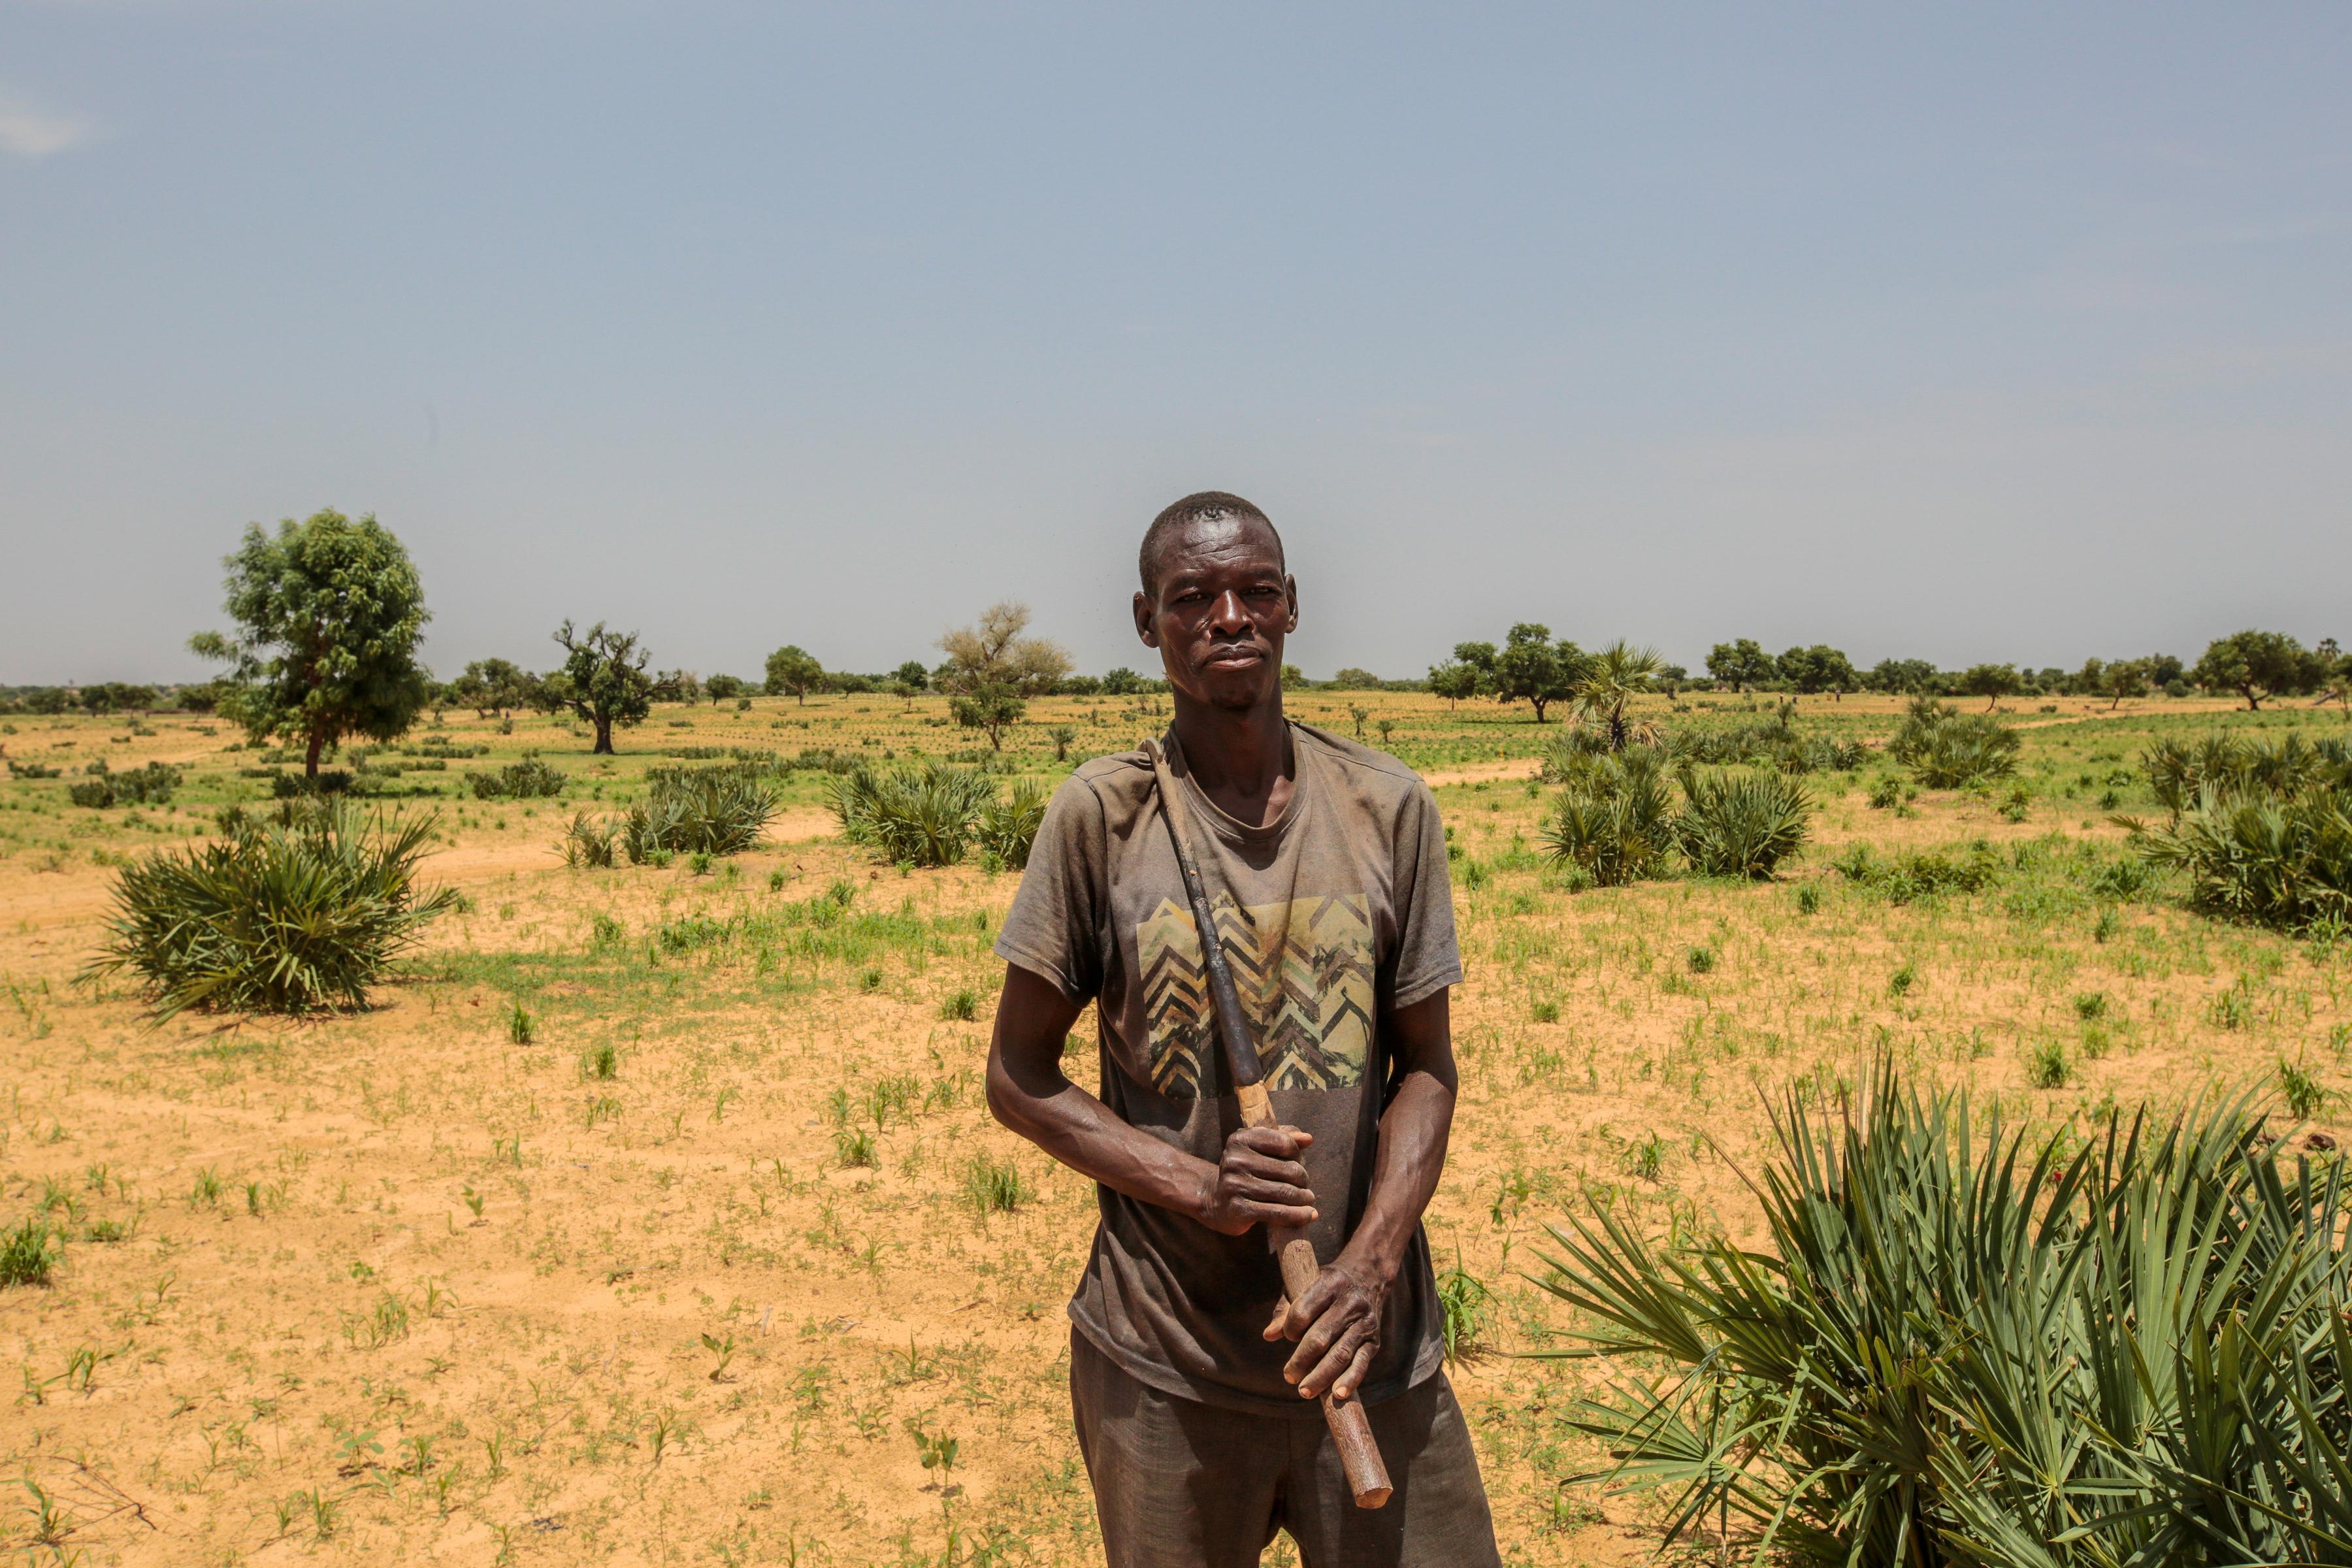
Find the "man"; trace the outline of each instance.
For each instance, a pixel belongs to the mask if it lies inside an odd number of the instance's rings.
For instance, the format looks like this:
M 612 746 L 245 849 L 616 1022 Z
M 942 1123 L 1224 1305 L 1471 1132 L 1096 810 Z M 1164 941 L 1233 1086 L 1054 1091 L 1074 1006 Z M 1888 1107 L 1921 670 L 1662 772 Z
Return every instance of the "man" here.
M 1280 671 L 1299 603 L 1277 533 L 1261 511 L 1238 497 L 1211 491 L 1181 500 L 1154 520 L 1142 542 L 1134 620 L 1143 644 L 1160 652 L 1175 710 L 1164 746 L 1281 1127 L 1244 1129 L 1222 1064 L 1202 956 L 1148 758 L 1138 752 L 1088 762 L 1054 796 L 996 951 L 1008 963 L 989 1060 L 989 1103 L 997 1119 L 1097 1184 L 1101 1222 L 1069 1316 L 1076 1422 L 1111 1568 L 1215 1568 L 1255 1563 L 1278 1526 L 1290 1531 L 1310 1568 L 1496 1564 L 1490 1517 L 1465 1423 L 1442 1370 L 1442 1316 L 1420 1217 L 1439 1179 L 1456 1093 L 1447 1003 L 1459 971 L 1442 825 L 1426 786 L 1392 757 L 1284 719 Z M 1318 1400 L 1362 1400 L 1395 1489 L 1378 1511 L 1353 1506 Z M 1323 1268 L 1315 1288 L 1286 1307 L 1265 1226 L 1305 1226 Z M 1067 1032 L 1090 1000 L 1098 1010 L 1100 1098 L 1070 1083 L 1060 1068 Z

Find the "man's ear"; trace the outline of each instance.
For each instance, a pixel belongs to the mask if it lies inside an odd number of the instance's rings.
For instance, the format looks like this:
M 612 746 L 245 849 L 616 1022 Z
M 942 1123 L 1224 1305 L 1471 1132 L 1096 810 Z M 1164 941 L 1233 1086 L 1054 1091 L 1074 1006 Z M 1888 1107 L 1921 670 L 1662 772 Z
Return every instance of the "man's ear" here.
M 1134 620 L 1139 637 L 1146 647 L 1157 649 L 1160 647 L 1156 629 L 1155 604 L 1139 589 L 1133 596 L 1132 606 Z
M 1286 635 L 1298 629 L 1299 600 L 1295 576 L 1285 574 L 1285 588 L 1289 608 L 1288 618 L 1285 630 Z

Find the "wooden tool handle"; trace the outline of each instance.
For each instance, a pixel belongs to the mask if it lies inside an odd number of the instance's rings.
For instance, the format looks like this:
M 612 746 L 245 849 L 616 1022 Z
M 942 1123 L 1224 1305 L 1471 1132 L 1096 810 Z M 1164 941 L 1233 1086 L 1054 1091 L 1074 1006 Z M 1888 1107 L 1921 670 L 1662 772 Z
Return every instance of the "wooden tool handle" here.
M 1255 1046 L 1241 1006 L 1185 824 L 1183 806 L 1158 742 L 1147 740 L 1144 749 L 1150 762 L 1201 945 L 1228 1069 L 1244 1126 L 1278 1126 L 1263 1082 Z M 1327 1391 L 1320 1401 L 1354 1500 L 1360 1509 L 1379 1509 L 1390 1499 L 1392 1489 L 1362 1405 L 1356 1400 L 1340 1400 Z M 1319 1276 L 1319 1265 L 1312 1245 L 1301 1229 L 1270 1227 L 1269 1244 L 1277 1257 L 1288 1300 L 1300 1300 Z

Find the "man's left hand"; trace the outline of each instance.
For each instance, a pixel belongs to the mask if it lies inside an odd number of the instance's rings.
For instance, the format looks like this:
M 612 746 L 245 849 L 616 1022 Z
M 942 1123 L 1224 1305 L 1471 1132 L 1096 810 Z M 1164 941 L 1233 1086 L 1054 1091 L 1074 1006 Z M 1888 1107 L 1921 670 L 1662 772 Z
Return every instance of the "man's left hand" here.
M 1279 1303 L 1263 1335 L 1269 1342 L 1287 1338 L 1298 1343 L 1283 1373 L 1306 1399 L 1320 1397 L 1328 1389 L 1342 1401 L 1355 1397 L 1380 1348 L 1380 1322 L 1389 1282 L 1365 1263 L 1344 1254 L 1321 1270 L 1317 1280 L 1298 1301 Z

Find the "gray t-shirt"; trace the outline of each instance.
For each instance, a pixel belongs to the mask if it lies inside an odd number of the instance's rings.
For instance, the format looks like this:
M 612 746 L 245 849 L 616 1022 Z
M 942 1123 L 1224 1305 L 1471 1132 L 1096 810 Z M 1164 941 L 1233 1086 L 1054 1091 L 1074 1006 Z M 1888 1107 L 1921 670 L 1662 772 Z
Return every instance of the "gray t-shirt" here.
M 1415 773 L 1389 755 L 1294 721 L 1295 790 L 1284 816 L 1265 827 L 1246 826 L 1214 805 L 1191 780 L 1171 737 L 1165 742 L 1276 1117 L 1316 1135 L 1305 1160 L 1322 1215 L 1308 1234 L 1328 1264 L 1360 1219 L 1370 1194 L 1381 1116 L 1401 1074 L 1389 1051 L 1391 1014 L 1461 980 L 1442 827 L 1434 800 Z M 1213 1163 L 1240 1119 L 1220 1050 L 1198 938 L 1147 759 L 1134 752 L 1087 762 L 1054 795 L 995 953 L 1053 982 L 1074 1002 L 1098 1002 L 1102 1099 L 1113 1112 L 1150 1135 Z M 1069 1315 L 1092 1343 L 1142 1383 L 1209 1404 L 1288 1415 L 1316 1413 L 1280 1375 L 1293 1345 L 1261 1339 L 1282 1284 L 1264 1226 L 1229 1238 L 1181 1214 L 1098 1186 L 1100 1226 Z M 1384 1310 L 1381 1349 L 1359 1397 L 1374 1404 L 1425 1379 L 1442 1362 L 1442 1322 L 1425 1237 L 1417 1229 Z

